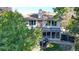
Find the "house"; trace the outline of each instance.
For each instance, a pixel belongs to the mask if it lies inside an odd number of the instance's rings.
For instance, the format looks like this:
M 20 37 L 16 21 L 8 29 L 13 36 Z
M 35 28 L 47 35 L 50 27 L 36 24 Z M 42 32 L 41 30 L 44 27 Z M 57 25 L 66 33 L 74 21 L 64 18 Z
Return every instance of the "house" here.
M 7 11 L 12 11 L 12 8 L 10 7 L 0 7 L 0 12 Z
M 30 28 L 36 28 L 37 27 L 42 28 L 42 32 L 43 38 L 46 37 L 50 39 L 48 40 L 58 40 L 58 42 L 61 38 L 61 27 L 60 20 L 59 18 L 56 22 L 53 18 L 54 15 L 53 14 L 49 12 L 43 11 L 40 9 L 38 13 L 29 15 L 30 16 L 26 18 L 27 20 L 27 24 L 28 28 L 32 29 Z
M 33 29 L 37 27 L 41 28 L 42 30 L 42 37 L 43 35 L 42 39 L 47 38 L 48 38 L 49 42 L 54 43 L 60 44 L 73 45 L 73 42 L 70 41 L 65 39 L 60 39 L 62 38 L 61 35 L 62 37 L 61 23 L 61 17 L 59 17 L 56 21 L 53 17 L 54 15 L 52 13 L 44 11 L 40 9 L 38 13 L 34 13 L 29 15 L 30 16 L 26 18 L 27 23 L 26 27 L 27 25 L 29 29 Z
M 4 11 L 12 11 L 12 8 L 10 7 L 0 7 L 0 17 Z
M 30 28 L 33 27 L 31 28 L 40 27 L 40 28 L 44 27 L 47 20 L 49 21 L 49 19 L 52 19 L 52 13 L 51 13 L 44 11 L 43 11 L 40 9 L 38 13 L 34 13 L 29 15 L 29 17 L 27 17 L 28 25 L 26 25 Z

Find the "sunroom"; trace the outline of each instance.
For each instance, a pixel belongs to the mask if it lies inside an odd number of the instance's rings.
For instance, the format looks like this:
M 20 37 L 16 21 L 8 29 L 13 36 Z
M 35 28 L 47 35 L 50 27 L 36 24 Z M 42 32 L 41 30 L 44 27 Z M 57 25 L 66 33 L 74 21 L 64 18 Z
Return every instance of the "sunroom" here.
M 58 29 L 43 29 L 42 34 L 44 39 L 46 37 L 50 40 L 60 40 L 61 38 L 61 30 L 57 28 Z

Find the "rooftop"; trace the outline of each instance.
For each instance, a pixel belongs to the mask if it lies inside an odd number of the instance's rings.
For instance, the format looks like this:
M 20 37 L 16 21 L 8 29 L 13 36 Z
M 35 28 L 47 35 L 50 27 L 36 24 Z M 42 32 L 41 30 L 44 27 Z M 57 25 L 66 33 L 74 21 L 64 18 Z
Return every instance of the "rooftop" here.
M 41 19 L 45 20 L 48 20 L 53 19 L 53 16 L 56 15 L 50 12 L 39 10 L 39 12 L 37 13 L 28 14 L 28 17 L 27 15 L 26 19 L 31 20 L 43 20 Z M 39 18 L 39 15 L 41 15 L 41 18 Z

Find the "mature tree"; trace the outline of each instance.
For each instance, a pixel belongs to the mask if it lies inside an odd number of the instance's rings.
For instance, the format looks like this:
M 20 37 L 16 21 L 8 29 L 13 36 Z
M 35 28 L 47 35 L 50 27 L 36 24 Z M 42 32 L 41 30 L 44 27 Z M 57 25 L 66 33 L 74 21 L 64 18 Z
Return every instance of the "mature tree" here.
M 42 38 L 42 32 L 41 32 L 41 29 L 38 28 L 35 28 L 35 29 L 30 29 L 30 31 L 28 31 L 27 39 L 26 40 L 28 41 L 26 42 L 28 44 L 28 48 L 27 48 L 27 45 L 25 45 L 24 50 L 32 50 L 33 48 L 35 48 L 39 41 Z M 28 40 L 27 39 L 28 39 Z M 25 47 L 26 47 L 26 48 Z
M 39 38 L 41 38 L 39 30 L 35 29 L 34 30 L 30 30 L 27 28 L 25 23 L 24 20 L 23 16 L 16 11 L 14 12 L 11 11 L 7 12 L 3 12 L 1 16 L 0 17 L 0 50 L 5 50 L 5 51 L 10 50 L 14 51 L 12 50 L 19 51 L 28 50 L 32 50 L 33 46 L 35 46 L 35 45 Z
M 57 7 L 52 9 L 54 9 L 54 12 L 56 12 L 60 15 L 63 15 L 65 12 L 66 10 L 67 12 L 66 7 Z
M 75 49 L 79 51 L 79 8 L 77 7 L 74 8 L 74 9 L 76 16 L 72 18 L 75 19 L 71 21 L 68 27 L 70 32 L 74 35 L 75 35 L 76 39 L 75 37 L 76 41 L 75 39 Z
M 56 16 L 55 14 L 54 18 L 58 18 L 61 17 L 62 21 L 61 22 L 61 26 L 65 28 L 66 30 L 69 23 L 71 20 L 72 16 L 74 13 L 73 9 L 75 8 L 69 7 L 56 7 L 55 9 L 54 7 L 54 12 L 56 12 Z
M 74 33 L 75 34 L 79 34 L 79 8 L 74 8 L 75 13 L 76 11 L 76 16 L 72 18 L 75 20 L 71 21 L 70 26 L 70 31 Z
M 79 31 L 79 25 L 78 27 L 79 23 L 79 15 L 78 17 L 79 13 L 79 8 L 67 7 L 58 7 L 54 9 L 55 11 L 56 13 L 57 11 L 56 16 L 62 16 L 62 23 L 61 21 L 62 27 L 63 27 L 67 30 L 69 30 L 69 33 L 72 35 L 76 36 L 77 35 L 78 37 Z M 77 36 L 75 40 L 76 45 L 75 46 L 78 51 L 79 49 L 79 40 Z M 76 15 L 75 13 L 76 11 Z M 76 17 L 76 18 L 75 19 L 75 17 Z

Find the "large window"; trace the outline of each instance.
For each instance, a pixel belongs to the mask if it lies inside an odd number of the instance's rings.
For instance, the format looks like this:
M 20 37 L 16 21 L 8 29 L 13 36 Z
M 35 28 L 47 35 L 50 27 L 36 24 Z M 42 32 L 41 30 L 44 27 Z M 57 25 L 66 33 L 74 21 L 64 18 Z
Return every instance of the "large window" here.
M 60 38 L 60 32 L 56 32 L 56 38 Z
M 47 37 L 51 38 L 50 37 L 50 32 L 47 32 Z
M 52 32 L 52 38 L 55 38 L 55 32 Z
M 43 37 L 47 37 L 50 38 L 50 32 L 43 32 Z
M 33 25 L 36 25 L 36 20 L 34 20 L 33 23 Z
M 54 26 L 58 25 L 57 24 L 57 21 L 54 21 Z
M 57 22 L 56 21 L 52 21 L 52 26 L 56 26 Z
M 49 26 L 56 26 L 57 25 L 57 21 L 50 20 L 46 22 L 46 25 Z
M 60 37 L 60 32 L 43 32 L 43 37 L 46 37 L 51 38 L 52 35 L 52 38 L 55 38 L 59 39 Z
M 36 20 L 30 20 L 29 23 L 29 25 L 36 25 Z

